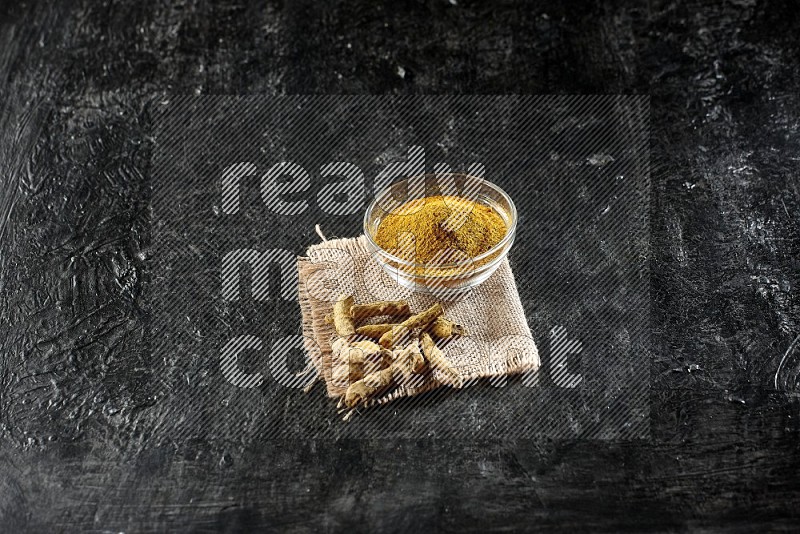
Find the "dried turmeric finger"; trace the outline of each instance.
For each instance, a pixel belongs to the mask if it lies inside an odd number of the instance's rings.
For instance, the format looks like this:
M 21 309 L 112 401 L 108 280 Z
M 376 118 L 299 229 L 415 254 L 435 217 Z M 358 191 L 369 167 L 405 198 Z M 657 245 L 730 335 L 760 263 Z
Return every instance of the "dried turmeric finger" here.
M 362 378 L 367 374 L 376 372 L 392 364 L 393 358 L 391 352 L 370 341 L 360 341 L 349 343 L 341 338 L 332 344 L 333 355 L 332 370 L 332 379 L 335 386 L 346 387 L 350 384 Z
M 391 350 L 396 345 L 401 344 L 404 340 L 409 338 L 411 331 L 401 324 L 394 327 L 380 336 L 379 343 L 380 345 Z
M 455 336 L 463 336 L 468 334 L 466 328 L 461 325 L 451 321 L 442 316 L 435 319 L 425 330 L 438 338 L 443 339 Z
M 388 368 L 371 374 L 349 385 L 346 391 L 344 399 L 345 406 L 349 408 L 353 408 L 357 405 L 364 402 L 379 392 L 393 383 L 394 370 L 392 366 Z
M 378 339 L 385 333 L 398 325 L 393 323 L 382 323 L 378 324 L 373 324 L 363 325 L 356 328 L 356 334 L 367 337 Z
M 373 341 L 365 340 L 358 341 L 352 342 L 351 341 L 350 346 L 353 347 L 358 348 L 368 353 L 372 353 L 379 352 L 384 349 L 379 345 Z
M 351 316 L 357 321 L 372 317 L 383 316 L 398 316 L 402 317 L 411 315 L 410 307 L 407 301 L 403 300 L 395 301 L 380 301 L 364 304 L 356 304 L 351 307 Z
M 356 321 L 379 316 L 408 317 L 411 313 L 408 302 L 404 300 L 396 301 L 378 301 L 366 304 L 353 304 L 348 312 L 351 317 Z M 329 313 L 324 316 L 324 321 L 329 324 L 334 324 L 334 313 Z
M 371 363 L 376 364 L 385 363 L 385 367 L 391 364 L 394 358 L 391 352 L 372 341 L 366 340 L 361 340 L 350 343 L 351 359 L 353 351 L 359 351 L 360 355 L 356 358 L 360 358 L 364 363 L 369 364 Z
M 418 328 L 423 328 L 426 326 L 438 317 L 442 315 L 444 311 L 442 306 L 439 302 L 424 311 L 410 317 L 401 323 L 401 325 L 409 329 Z
M 333 385 L 340 388 L 346 388 L 351 384 L 359 380 L 364 377 L 363 369 L 347 363 L 337 363 L 332 367 L 331 378 Z
M 331 347 L 334 357 L 337 357 L 349 344 L 346 339 L 341 338 L 337 338 L 334 342 L 331 343 Z
M 421 336 L 423 354 L 432 367 L 439 370 L 445 378 L 445 382 L 457 388 L 461 387 L 463 383 L 463 378 L 460 373 L 444 356 L 441 350 L 436 345 L 432 338 L 427 332 L 423 332 Z
M 443 314 L 443 309 L 440 303 L 436 303 L 428 309 L 420 313 L 410 317 L 395 327 L 385 333 L 380 337 L 379 344 L 386 348 L 392 348 L 396 343 L 409 335 L 411 329 L 420 328 L 425 328 L 438 317 Z
M 404 350 L 408 352 L 409 365 L 407 369 L 401 369 L 406 379 L 410 374 L 414 373 L 418 374 L 423 372 L 425 367 L 425 359 L 421 351 L 418 340 L 415 337 Z
M 331 345 L 333 354 L 331 369 L 331 378 L 334 385 L 338 387 L 346 387 L 350 384 L 364 377 L 363 351 L 359 350 L 351 350 L 350 344 L 344 338 L 339 338 Z
M 354 357 L 361 361 L 364 369 L 364 373 L 367 374 L 380 370 L 391 365 L 394 358 L 392 352 L 371 341 L 366 340 L 355 342 L 351 344 L 351 358 L 353 357 L 352 353 L 361 351 L 360 355 Z
M 363 351 L 359 350 L 352 350 L 346 340 L 340 338 L 332 344 L 333 355 L 331 367 L 331 378 L 334 385 L 338 387 L 346 387 L 350 384 L 364 377 L 364 368 Z
M 395 383 L 395 376 L 410 377 L 419 364 L 416 354 L 420 349 L 413 344 L 395 353 L 394 362 L 388 368 L 366 375 L 361 379 L 353 383 L 347 388 L 344 399 L 344 403 L 348 408 L 352 408 L 374 396 Z
M 340 337 L 347 338 L 355 333 L 355 329 L 352 317 L 350 311 L 353 305 L 353 299 L 352 295 L 346 295 L 342 294 L 335 304 L 333 310 L 333 319 L 335 330 Z

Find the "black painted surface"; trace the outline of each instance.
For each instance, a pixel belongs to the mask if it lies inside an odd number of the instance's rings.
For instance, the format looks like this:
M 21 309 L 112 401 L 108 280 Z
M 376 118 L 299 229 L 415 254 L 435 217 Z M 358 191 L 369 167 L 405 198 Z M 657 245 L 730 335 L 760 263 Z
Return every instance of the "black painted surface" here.
M 489 530 L 590 528 L 594 530 L 791 529 L 798 524 L 800 451 L 797 396 L 800 354 L 789 347 L 800 333 L 800 309 L 795 291 L 800 279 L 800 40 L 800 15 L 794 2 L 721 2 L 712 7 L 670 2 L 531 7 L 511 2 L 470 4 L 460 1 L 343 5 L 291 1 L 263 8 L 193 2 L 153 5 L 86 3 L 65 7 L 9 3 L 0 9 L 0 237 L 0 340 L 0 524 L 3 531 L 81 530 L 118 531 L 275 529 L 280 531 L 333 530 Z M 157 377 L 153 376 L 141 301 L 147 279 L 149 130 L 148 105 L 172 91 L 210 93 L 460 93 L 633 92 L 652 95 L 653 213 L 653 280 L 656 350 L 652 367 L 651 441 L 630 443 L 309 441 L 301 442 L 150 441 L 159 430 Z M 310 409 L 327 409 L 327 403 L 315 396 Z

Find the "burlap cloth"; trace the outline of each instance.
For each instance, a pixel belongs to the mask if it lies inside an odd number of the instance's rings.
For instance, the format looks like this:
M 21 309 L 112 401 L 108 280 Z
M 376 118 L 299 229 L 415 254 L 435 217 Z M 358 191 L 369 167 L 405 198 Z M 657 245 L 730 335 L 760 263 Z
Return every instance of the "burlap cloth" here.
M 508 259 L 504 260 L 494 274 L 480 286 L 455 300 L 444 301 L 432 295 L 414 292 L 399 285 L 389 277 L 367 251 L 365 236 L 354 238 L 329 240 L 309 247 L 305 257 L 298 257 L 298 282 L 303 334 L 307 353 L 319 376 L 324 380 L 328 395 L 335 398 L 344 394 L 346 388 L 338 387 L 331 378 L 331 342 L 336 339 L 333 327 L 324 320 L 325 315 L 332 312 L 333 305 L 341 293 L 353 294 L 356 303 L 386 300 L 406 299 L 415 313 L 424 310 L 436 302 L 442 302 L 447 318 L 466 327 L 469 335 L 455 339 L 442 347 L 445 356 L 462 374 L 466 383 L 479 378 L 509 375 L 538 369 L 540 363 L 537 349 L 528 326 Z M 416 395 L 442 386 L 437 371 L 424 373 L 415 383 L 398 386 L 369 404 L 381 404 L 400 397 Z M 373 322 L 386 322 L 377 317 Z

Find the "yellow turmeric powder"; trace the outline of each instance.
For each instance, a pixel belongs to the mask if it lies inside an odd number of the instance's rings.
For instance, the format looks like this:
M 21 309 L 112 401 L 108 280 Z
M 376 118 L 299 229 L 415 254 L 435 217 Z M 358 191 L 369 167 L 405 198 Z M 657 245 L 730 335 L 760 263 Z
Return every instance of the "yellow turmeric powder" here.
M 393 250 L 395 255 L 403 259 L 420 263 L 438 262 L 437 255 L 444 251 L 458 251 L 459 255 L 449 261 L 455 261 L 478 256 L 486 252 L 502 240 L 507 231 L 507 225 L 501 216 L 490 207 L 470 201 L 464 198 L 452 196 L 433 196 L 414 200 L 404 204 L 381 220 L 375 234 L 375 242 L 384 250 Z M 413 247 L 409 246 L 408 233 L 413 237 Z

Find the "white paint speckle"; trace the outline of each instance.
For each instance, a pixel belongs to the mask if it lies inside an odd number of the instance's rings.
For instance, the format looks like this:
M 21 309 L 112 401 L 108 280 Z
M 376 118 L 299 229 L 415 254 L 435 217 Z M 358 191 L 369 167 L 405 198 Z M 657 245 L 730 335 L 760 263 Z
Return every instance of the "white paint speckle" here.
M 601 154 L 595 154 L 587 159 L 587 164 L 594 166 L 599 166 L 601 167 L 615 161 L 611 155 Z

